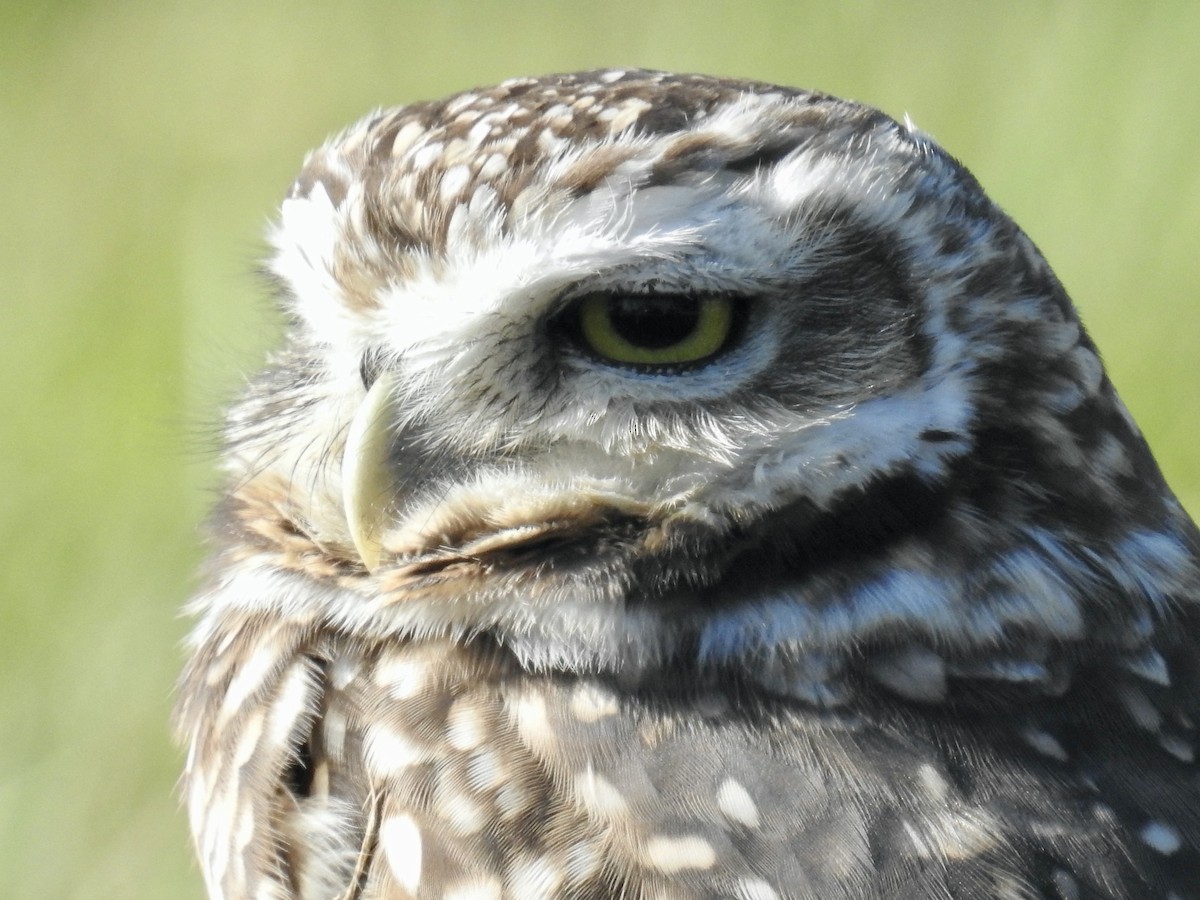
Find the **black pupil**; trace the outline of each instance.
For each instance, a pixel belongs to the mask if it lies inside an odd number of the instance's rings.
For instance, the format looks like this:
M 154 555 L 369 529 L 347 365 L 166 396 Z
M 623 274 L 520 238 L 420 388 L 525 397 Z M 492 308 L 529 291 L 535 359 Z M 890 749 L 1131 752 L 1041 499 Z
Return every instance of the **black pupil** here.
M 662 349 L 679 343 L 691 335 L 697 326 L 700 316 L 699 299 L 683 296 L 661 297 L 643 297 L 629 296 L 612 298 L 609 304 L 609 319 L 614 330 L 623 338 L 633 345 L 648 349 Z

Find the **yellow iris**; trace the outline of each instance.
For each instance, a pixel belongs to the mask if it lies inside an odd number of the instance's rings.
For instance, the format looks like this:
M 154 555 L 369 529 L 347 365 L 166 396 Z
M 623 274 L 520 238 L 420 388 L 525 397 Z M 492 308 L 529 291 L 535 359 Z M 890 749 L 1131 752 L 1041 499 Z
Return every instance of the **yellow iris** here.
M 666 366 L 694 363 L 716 354 L 726 344 L 734 323 L 734 302 L 728 297 L 705 295 L 618 295 L 597 293 L 585 297 L 577 304 L 577 321 L 581 338 L 591 351 L 610 361 L 633 365 Z

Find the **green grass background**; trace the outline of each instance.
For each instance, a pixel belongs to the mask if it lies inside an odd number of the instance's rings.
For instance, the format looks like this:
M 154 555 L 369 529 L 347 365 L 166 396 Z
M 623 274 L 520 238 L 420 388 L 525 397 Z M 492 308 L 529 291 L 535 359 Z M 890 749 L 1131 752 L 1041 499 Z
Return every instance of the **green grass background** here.
M 196 527 L 211 499 L 213 433 L 220 405 L 271 344 L 274 321 L 253 271 L 263 227 L 307 149 L 372 107 L 430 97 L 509 76 L 608 65 L 635 65 L 740 75 L 829 90 L 911 117 L 963 160 L 1043 248 L 1079 304 L 1116 381 L 1186 505 L 1200 513 L 1200 290 L 1200 4 L 1143 2 L 726 2 L 395 3 L 119 2 L 10 3 L 0 6 L 0 524 L 0 893 L 13 898 L 199 898 L 201 891 L 173 790 L 181 756 L 170 744 L 166 722 L 185 624 L 177 615 L 201 556 Z

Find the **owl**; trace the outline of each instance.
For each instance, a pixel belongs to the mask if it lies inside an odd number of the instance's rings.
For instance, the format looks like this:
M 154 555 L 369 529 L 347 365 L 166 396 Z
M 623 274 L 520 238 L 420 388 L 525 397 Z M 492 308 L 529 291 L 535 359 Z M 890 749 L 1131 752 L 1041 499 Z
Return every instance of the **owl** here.
M 1200 898 L 1200 534 L 1164 481 L 1060 283 L 1036 248 L 959 163 L 913 126 L 857 103 L 774 85 L 693 75 L 611 70 L 520 80 L 373 114 L 310 155 L 281 208 L 268 265 L 287 321 L 286 339 L 227 415 L 223 497 L 178 697 L 177 730 L 188 751 L 183 788 L 201 871 L 212 899 L 491 900 L 728 898 L 732 900 L 1135 900 Z

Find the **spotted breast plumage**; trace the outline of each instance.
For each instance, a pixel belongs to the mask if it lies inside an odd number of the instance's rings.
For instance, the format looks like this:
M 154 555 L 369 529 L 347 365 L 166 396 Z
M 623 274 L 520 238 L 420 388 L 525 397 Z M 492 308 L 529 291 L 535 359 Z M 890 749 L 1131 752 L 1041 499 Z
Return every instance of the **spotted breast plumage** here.
M 606 71 L 519 80 L 371 115 L 311 155 L 281 208 L 269 264 L 289 325 L 284 345 L 231 409 L 207 583 L 190 606 L 197 621 L 180 690 L 176 726 L 189 751 L 184 788 L 200 866 L 212 898 L 864 900 L 868 898 L 1200 898 L 1199 694 L 1200 539 L 1114 390 L 1064 290 L 1036 248 L 958 163 L 912 125 L 834 97 L 752 82 L 641 71 Z

